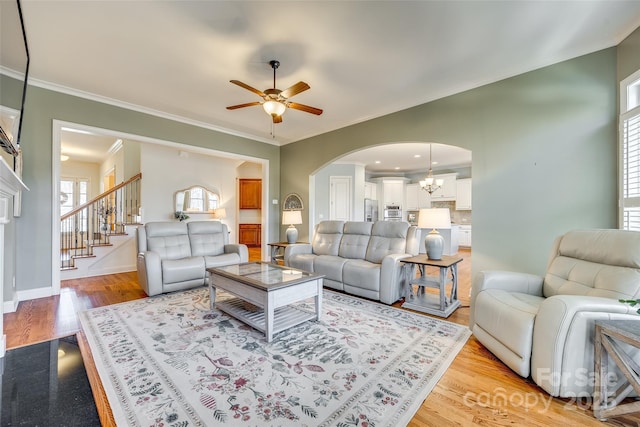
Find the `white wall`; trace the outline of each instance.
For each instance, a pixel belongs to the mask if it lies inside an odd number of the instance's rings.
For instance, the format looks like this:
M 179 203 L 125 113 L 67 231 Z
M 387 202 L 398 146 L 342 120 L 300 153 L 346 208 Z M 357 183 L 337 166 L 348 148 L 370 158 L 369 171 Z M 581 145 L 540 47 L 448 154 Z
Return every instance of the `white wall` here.
M 221 207 L 225 207 L 227 216 L 223 221 L 228 226 L 230 233 L 230 242 L 237 242 L 236 225 L 237 210 L 236 189 L 236 169 L 242 160 L 233 160 L 188 152 L 171 147 L 145 143 L 140 143 L 142 183 L 141 189 L 142 219 L 143 224 L 154 221 L 175 221 L 174 195 L 176 191 L 182 190 L 195 185 L 199 185 L 218 193 L 220 197 Z M 212 219 L 210 214 L 191 214 L 189 220 L 208 220 Z

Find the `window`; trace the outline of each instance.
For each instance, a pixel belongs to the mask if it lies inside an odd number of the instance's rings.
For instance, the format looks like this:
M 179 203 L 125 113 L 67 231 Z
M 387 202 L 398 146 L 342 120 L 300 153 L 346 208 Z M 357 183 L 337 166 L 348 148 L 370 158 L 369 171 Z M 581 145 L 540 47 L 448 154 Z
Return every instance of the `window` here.
M 640 231 L 640 70 L 621 83 L 621 114 L 620 118 L 621 156 L 621 165 L 620 169 L 622 181 L 620 187 L 621 195 L 620 212 L 622 229 Z
M 89 180 L 85 178 L 62 178 L 60 181 L 60 214 L 61 216 L 71 211 L 77 207 L 87 202 L 89 198 Z M 83 231 L 86 231 L 86 212 L 79 214 L 82 216 L 76 219 L 78 223 L 77 227 L 73 227 L 71 223 L 69 225 L 70 229 L 78 228 Z M 74 219 L 72 218 L 66 221 L 71 221 Z

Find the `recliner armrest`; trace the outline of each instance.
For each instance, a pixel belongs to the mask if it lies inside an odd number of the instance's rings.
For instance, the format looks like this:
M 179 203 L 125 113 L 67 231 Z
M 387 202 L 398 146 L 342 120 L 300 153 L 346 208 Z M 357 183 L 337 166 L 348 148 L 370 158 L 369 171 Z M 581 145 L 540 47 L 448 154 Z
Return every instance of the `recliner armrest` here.
M 298 254 L 312 254 L 312 244 L 296 244 L 294 245 L 290 245 L 285 247 L 284 258 L 284 264 L 288 266 L 289 265 L 288 261 L 291 256 Z
M 404 253 L 406 254 L 387 254 L 382 260 L 380 268 L 380 293 L 379 298 L 381 302 L 388 304 L 392 304 L 398 300 L 401 296 L 402 284 L 404 278 L 402 274 L 402 266 L 400 261 L 401 259 L 410 257 L 413 255 Z
M 584 392 L 579 388 L 589 384 L 581 384 L 581 376 L 591 380 L 593 365 L 593 344 L 595 320 L 638 319 L 635 308 L 611 298 L 577 295 L 556 295 L 545 299 L 541 304 L 536 317 L 533 338 L 531 366 L 531 375 L 536 383 L 553 396 L 567 396 L 572 393 Z M 568 381 L 560 382 L 558 372 L 563 372 L 563 377 L 567 374 Z M 584 372 L 584 366 L 591 366 L 590 372 Z
M 474 278 L 471 291 L 470 302 L 469 328 L 472 329 L 475 323 L 475 318 L 474 314 L 475 306 L 474 302 L 480 292 L 486 289 L 499 289 L 539 296 L 543 296 L 543 278 L 539 276 L 525 273 L 504 271 L 497 271 L 481 271 Z
M 152 251 L 138 252 L 137 259 L 137 266 L 138 280 L 140 285 L 148 296 L 157 295 L 163 293 L 162 270 L 161 263 L 161 259 L 158 253 Z
M 247 245 L 243 244 L 224 244 L 224 253 L 236 253 L 239 255 L 241 263 L 248 262 L 248 249 Z

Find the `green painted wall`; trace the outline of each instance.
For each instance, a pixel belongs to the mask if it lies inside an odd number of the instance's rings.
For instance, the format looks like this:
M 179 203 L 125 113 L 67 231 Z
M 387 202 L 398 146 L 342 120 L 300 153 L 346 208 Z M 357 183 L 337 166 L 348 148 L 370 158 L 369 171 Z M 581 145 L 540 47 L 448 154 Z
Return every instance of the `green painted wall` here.
M 52 123 L 54 119 L 71 122 L 168 141 L 202 147 L 269 160 L 269 198 L 279 198 L 280 166 L 279 147 L 197 127 L 41 88 L 30 86 L 27 92 L 22 143 L 24 158 L 23 180 L 31 190 L 23 195 L 23 216 L 17 220 L 17 233 L 16 252 L 21 255 L 17 262 L 17 291 L 23 291 L 51 286 L 51 269 L 58 266 L 52 266 L 51 218 L 52 194 Z M 278 239 L 279 223 L 279 208 L 268 203 L 269 208 L 271 240 Z M 188 171 L 176 171 L 172 173 L 188 173 Z
M 308 177 L 325 165 L 348 153 L 370 146 L 407 141 L 431 142 L 459 146 L 472 151 L 473 201 L 473 270 L 506 269 L 543 274 L 554 237 L 574 228 L 617 227 L 616 156 L 617 139 L 616 116 L 617 91 L 616 48 L 611 48 L 392 114 L 284 146 L 281 152 L 281 193 L 296 192 L 309 201 Z M 307 222 L 299 227 L 301 240 L 309 239 Z

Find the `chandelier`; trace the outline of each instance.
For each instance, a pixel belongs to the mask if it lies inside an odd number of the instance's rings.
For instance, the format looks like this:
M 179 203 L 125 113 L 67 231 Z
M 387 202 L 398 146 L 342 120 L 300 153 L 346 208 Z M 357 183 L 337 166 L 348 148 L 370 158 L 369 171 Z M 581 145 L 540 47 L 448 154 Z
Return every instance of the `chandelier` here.
M 429 193 L 430 195 L 437 190 L 443 186 L 444 180 L 442 179 L 434 179 L 432 169 L 432 164 L 431 160 L 432 154 L 432 144 L 429 144 L 429 168 L 427 177 L 419 182 L 421 188 Z

